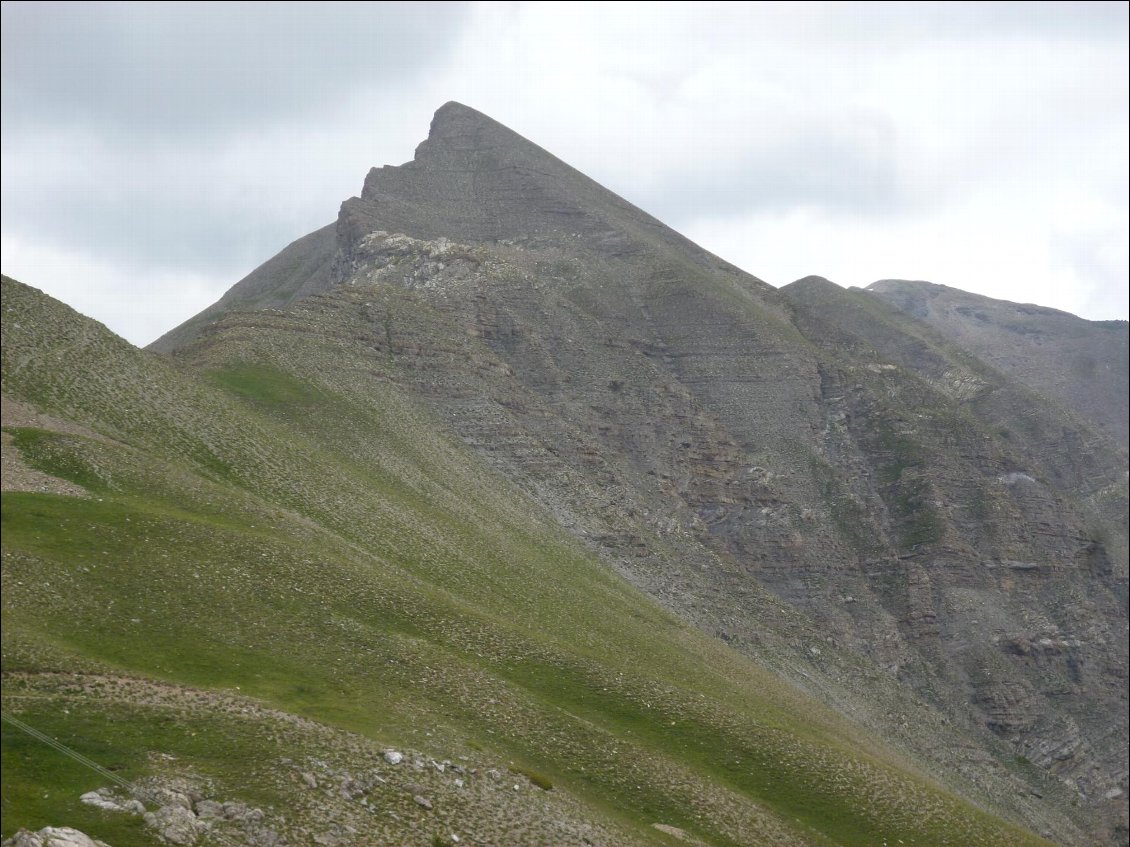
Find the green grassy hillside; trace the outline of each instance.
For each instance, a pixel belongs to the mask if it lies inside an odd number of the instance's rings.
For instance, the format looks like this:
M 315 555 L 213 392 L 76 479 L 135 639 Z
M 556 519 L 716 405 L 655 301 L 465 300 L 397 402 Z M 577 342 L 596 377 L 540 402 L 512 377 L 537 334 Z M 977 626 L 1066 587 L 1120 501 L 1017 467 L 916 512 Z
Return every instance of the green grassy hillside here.
M 287 338 L 291 356 L 268 358 L 235 343 L 200 373 L 136 349 L 37 290 L 3 279 L 3 389 L 7 406 L 35 411 L 4 427 L 23 465 L 82 487 L 85 497 L 23 490 L 3 493 L 3 708 L 133 781 L 180 768 L 207 782 L 217 794 L 263 805 L 295 827 L 316 824 L 340 798 L 314 803 L 294 785 L 294 763 L 321 756 L 326 769 L 377 767 L 384 746 L 412 749 L 425 758 L 482 764 L 463 788 L 430 784 L 436 807 L 427 812 L 397 785 L 404 772 L 388 766 L 366 814 L 353 819 L 342 843 L 430 844 L 457 831 L 463 843 L 679 843 L 658 822 L 710 845 L 885 844 L 1019 845 L 1045 843 L 954 798 L 838 715 L 660 608 L 577 545 L 554 521 L 451 437 L 350 340 L 328 331 Z M 4 725 L 3 834 L 44 825 L 77 825 L 119 847 L 151 840 L 138 821 L 80 806 L 76 795 L 107 783 Z M 492 792 L 476 788 L 493 762 L 517 788 Z

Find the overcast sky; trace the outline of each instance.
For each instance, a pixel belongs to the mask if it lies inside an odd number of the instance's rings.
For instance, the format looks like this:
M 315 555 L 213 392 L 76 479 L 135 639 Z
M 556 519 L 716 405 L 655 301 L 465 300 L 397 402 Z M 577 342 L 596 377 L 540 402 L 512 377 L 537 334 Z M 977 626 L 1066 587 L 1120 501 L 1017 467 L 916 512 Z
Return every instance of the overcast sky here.
M 860 287 L 881 278 L 926 279 L 995 297 L 1054 306 L 1095 320 L 1128 317 L 1128 3 L 922 3 L 590 4 L 49 4 L 4 2 L 2 9 L 2 271 L 45 290 L 141 345 L 218 299 L 228 287 L 294 239 L 335 219 L 340 201 L 359 192 L 368 167 L 409 161 L 437 106 L 453 98 L 493 116 L 716 253 L 777 286 L 812 273 Z

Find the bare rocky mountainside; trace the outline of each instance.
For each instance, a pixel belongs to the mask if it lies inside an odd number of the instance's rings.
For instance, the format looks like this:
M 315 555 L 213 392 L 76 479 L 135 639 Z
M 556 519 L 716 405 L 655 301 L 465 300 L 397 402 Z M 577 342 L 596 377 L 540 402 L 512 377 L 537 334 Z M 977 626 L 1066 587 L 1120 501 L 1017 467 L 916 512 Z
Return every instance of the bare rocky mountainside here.
M 871 284 L 867 290 L 925 323 L 991 365 L 1009 374 L 1049 399 L 1081 414 L 1100 430 L 1124 446 L 1127 442 L 1130 411 L 1126 374 L 1128 370 L 1128 325 L 1126 321 L 1087 321 L 1066 313 L 1030 304 L 1018 304 L 977 296 L 945 286 L 921 282 L 885 280 Z
M 4 833 L 72 825 L 112 845 L 146 843 L 180 805 L 193 843 L 449 844 L 1127 844 L 1127 324 L 1098 323 L 925 284 L 888 281 L 850 291 L 813 276 L 777 290 L 719 259 L 490 118 L 454 102 L 441 107 L 411 163 L 372 170 L 333 223 L 295 242 L 233 287 L 219 302 L 141 351 L 30 288 L 4 280 L 4 711 L 129 774 L 134 793 L 35 761 L 34 741 L 4 724 Z M 147 807 L 134 815 L 78 801 L 101 787 L 108 802 Z

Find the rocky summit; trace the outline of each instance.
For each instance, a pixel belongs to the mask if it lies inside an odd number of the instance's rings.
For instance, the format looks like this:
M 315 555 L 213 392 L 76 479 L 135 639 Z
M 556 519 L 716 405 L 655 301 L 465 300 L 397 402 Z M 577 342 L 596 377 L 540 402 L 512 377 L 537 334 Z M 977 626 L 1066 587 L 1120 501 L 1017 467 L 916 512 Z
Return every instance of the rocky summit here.
M 204 311 L 141 351 L 32 288 L 4 278 L 3 837 L 46 844 L 52 826 L 116 846 L 147 843 L 325 844 L 1087 845 L 1127 843 L 1127 323 L 1091 321 L 918 282 L 884 281 L 859 291 L 810 276 L 778 290 L 714 256 L 519 135 L 467 106 L 446 103 L 410 163 L 372 170 L 332 223 L 289 245 Z M 35 728 L 103 770 L 81 767 L 21 727 Z

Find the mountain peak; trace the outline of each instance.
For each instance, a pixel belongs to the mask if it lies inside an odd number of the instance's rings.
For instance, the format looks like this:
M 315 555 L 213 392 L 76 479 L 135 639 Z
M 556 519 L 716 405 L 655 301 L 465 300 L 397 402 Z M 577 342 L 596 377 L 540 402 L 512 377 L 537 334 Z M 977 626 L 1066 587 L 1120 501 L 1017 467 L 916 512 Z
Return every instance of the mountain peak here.
M 297 241 L 235 285 L 219 303 L 157 340 L 152 348 L 169 352 L 194 337 L 209 320 L 242 303 L 278 307 L 341 283 L 358 261 L 361 240 L 378 230 L 425 241 L 441 239 L 463 244 L 504 244 L 534 249 L 564 250 L 589 257 L 634 261 L 641 256 L 652 256 L 637 269 L 640 274 L 665 263 L 689 261 L 709 273 L 739 274 L 742 285 L 774 298 L 768 285 L 727 264 L 523 136 L 481 112 L 457 101 L 449 101 L 435 111 L 427 138 L 418 145 L 411 162 L 369 170 L 360 195 L 343 201 L 336 222 Z
M 438 120 L 453 116 L 472 116 L 488 120 L 492 120 L 483 113 L 467 105 L 454 100 L 450 100 L 441 105 L 434 114 L 433 119 L 433 123 Z
M 840 287 L 826 278 L 818 275 L 809 275 L 796 280 L 782 288 L 790 288 L 794 287 L 801 288 L 820 288 L 825 289 L 829 287 L 838 288 Z
M 499 123 L 482 112 L 456 101 L 448 101 L 437 109 L 434 115 L 430 126 L 429 139 L 454 135 L 465 131 L 470 128 L 490 126 L 505 128 Z
M 445 238 L 464 243 L 516 242 L 526 245 L 582 244 L 605 256 L 624 256 L 661 244 L 692 251 L 702 262 L 716 265 L 719 261 L 636 207 L 528 139 L 490 117 L 460 102 L 448 101 L 435 112 L 427 139 L 417 146 L 413 160 L 402 165 L 370 169 L 360 196 L 344 202 L 338 221 L 338 242 L 345 250 L 372 231 L 383 230 L 425 240 Z
M 1127 365 L 1127 324 L 1093 322 L 1066 312 L 1042 306 L 996 299 L 943 285 L 921 281 L 888 280 L 873 282 L 866 290 L 897 309 L 925 323 L 950 340 L 961 343 L 992 366 L 1014 374 L 1036 391 L 1083 415 L 1123 445 L 1127 442 L 1130 404 L 1125 376 Z
M 489 116 L 459 102 L 449 101 L 436 110 L 431 122 L 428 137 L 417 146 L 413 161 L 404 166 L 410 169 L 422 168 L 446 172 L 475 172 L 497 170 L 501 164 L 533 166 L 539 169 L 553 170 L 557 167 L 567 167 L 549 153 Z M 378 190 L 381 182 L 381 175 L 398 169 L 387 167 L 372 169 L 366 181 L 366 191 L 370 190 L 370 182 L 375 182 Z
M 626 204 L 540 147 L 486 115 L 453 100 L 437 109 L 428 136 L 416 149 L 414 159 L 403 165 L 370 169 L 360 196 L 344 202 L 339 218 L 339 242 L 345 247 L 376 229 L 424 239 L 447 238 L 468 243 L 548 237 L 565 227 L 575 232 L 577 222 L 603 216 L 608 206 Z
M 799 298 L 805 300 L 817 300 L 827 301 L 833 298 L 846 296 L 847 289 L 819 275 L 809 275 L 782 286 L 779 290 L 788 300 L 795 300 Z

